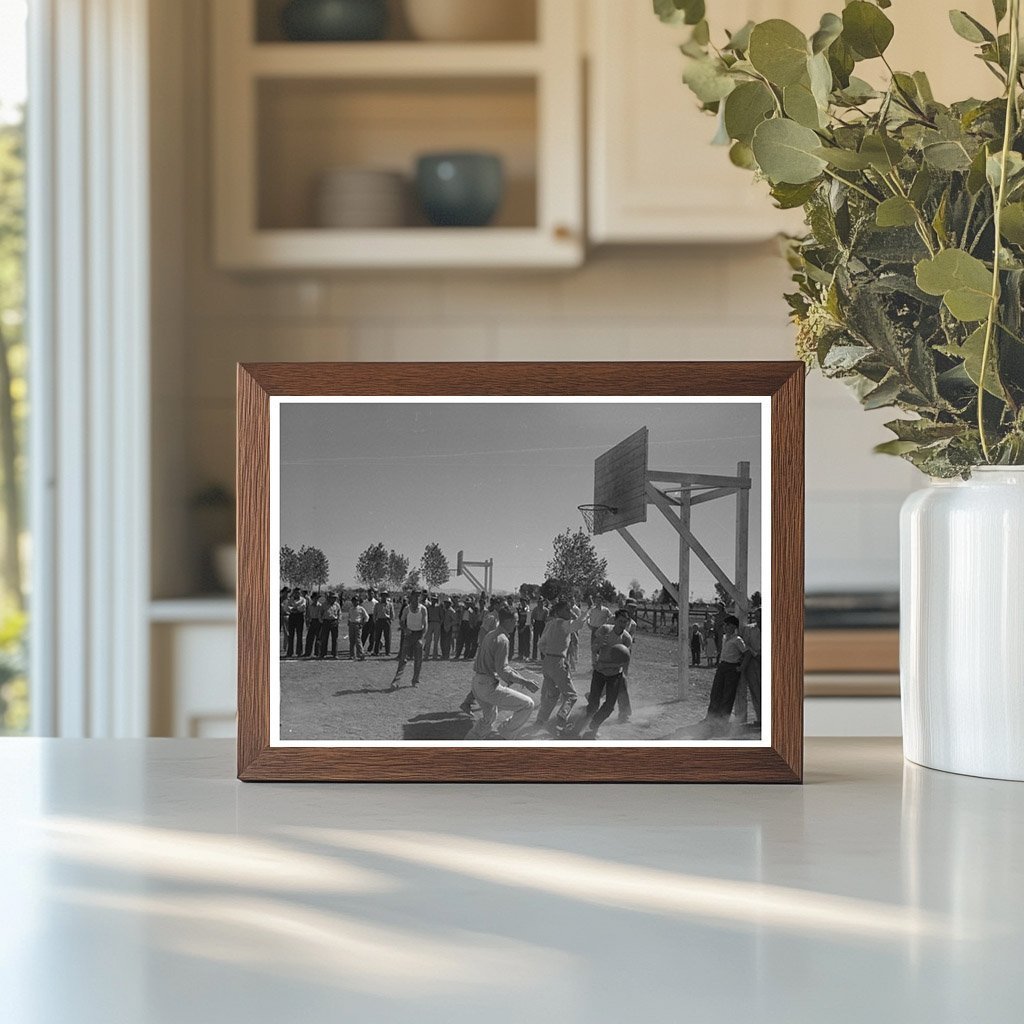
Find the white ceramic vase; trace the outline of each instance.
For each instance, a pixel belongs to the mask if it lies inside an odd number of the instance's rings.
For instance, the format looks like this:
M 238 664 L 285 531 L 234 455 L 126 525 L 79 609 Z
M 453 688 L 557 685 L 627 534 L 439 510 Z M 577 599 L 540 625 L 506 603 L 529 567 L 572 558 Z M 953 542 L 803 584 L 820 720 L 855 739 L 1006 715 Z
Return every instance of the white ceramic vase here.
M 961 774 L 1024 781 L 1024 467 L 985 467 L 975 470 L 970 480 L 938 481 L 908 497 L 901 514 L 901 610 L 900 651 L 904 750 L 906 758 L 923 766 Z

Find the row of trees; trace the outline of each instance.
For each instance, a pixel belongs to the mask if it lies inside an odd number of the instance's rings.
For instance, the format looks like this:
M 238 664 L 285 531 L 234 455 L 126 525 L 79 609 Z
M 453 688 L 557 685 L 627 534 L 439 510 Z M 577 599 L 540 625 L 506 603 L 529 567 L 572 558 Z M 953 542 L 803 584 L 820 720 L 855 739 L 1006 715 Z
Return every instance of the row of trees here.
M 357 559 L 355 571 L 357 581 L 361 586 L 377 588 L 387 585 L 394 589 L 414 589 L 424 586 L 430 590 L 436 590 L 450 580 L 452 575 L 448 560 L 437 543 L 433 542 L 427 545 L 417 567 L 410 568 L 410 559 L 392 549 L 388 550 L 379 541 L 362 552 Z
M 543 584 L 523 583 L 519 588 L 520 595 L 532 599 L 542 596 L 551 599 L 575 592 L 598 595 L 606 601 L 614 601 L 618 595 L 617 589 L 607 578 L 607 560 L 600 557 L 589 534 L 582 529 L 565 531 L 553 539 L 553 558 L 546 565 L 547 578 Z M 437 590 L 452 578 L 451 567 L 439 545 L 434 542 L 427 545 L 417 567 L 411 568 L 410 559 L 379 542 L 364 550 L 356 560 L 355 577 L 358 585 L 378 589 L 386 585 L 393 589 L 416 589 L 424 586 L 429 590 Z M 303 545 L 298 552 L 287 546 L 281 548 L 281 578 L 288 586 L 310 589 L 324 587 L 329 579 L 330 566 L 326 555 L 319 548 Z M 725 608 L 733 603 L 721 585 L 716 582 L 716 598 Z M 761 595 L 757 592 L 751 595 L 751 608 L 760 607 Z M 638 579 L 630 580 L 630 593 L 641 592 Z M 659 595 L 661 603 L 675 603 L 663 589 Z M 341 583 L 334 588 L 341 591 Z
M 293 588 L 309 590 L 321 588 L 328 583 L 330 568 L 328 559 L 322 550 L 315 547 L 303 545 L 297 552 L 288 546 L 282 546 L 280 553 L 280 576 L 283 583 Z

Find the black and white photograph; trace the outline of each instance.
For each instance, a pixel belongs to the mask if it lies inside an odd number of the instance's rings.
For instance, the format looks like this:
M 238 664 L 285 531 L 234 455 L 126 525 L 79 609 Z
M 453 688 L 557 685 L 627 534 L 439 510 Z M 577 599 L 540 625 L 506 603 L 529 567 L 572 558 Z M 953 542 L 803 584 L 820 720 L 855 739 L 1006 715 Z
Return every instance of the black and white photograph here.
M 764 746 L 770 736 L 770 599 L 769 402 L 759 398 L 276 398 L 271 400 L 271 590 L 279 596 L 271 627 L 271 743 L 280 746 L 543 744 Z

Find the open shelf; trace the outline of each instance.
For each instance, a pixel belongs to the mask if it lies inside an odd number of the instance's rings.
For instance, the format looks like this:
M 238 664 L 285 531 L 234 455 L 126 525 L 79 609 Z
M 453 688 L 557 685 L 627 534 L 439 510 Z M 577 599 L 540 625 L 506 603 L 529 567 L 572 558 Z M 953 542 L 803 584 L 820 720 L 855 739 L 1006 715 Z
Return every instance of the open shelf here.
M 249 48 L 246 59 L 254 78 L 288 77 L 321 78 L 355 77 L 366 78 L 404 78 L 442 74 L 446 77 L 469 76 L 475 77 L 537 75 L 542 69 L 543 51 L 534 43 L 483 43 L 453 44 L 406 42 L 354 43 L 268 44 Z
M 258 84 L 258 227 L 262 230 L 323 230 L 315 215 L 315 199 L 321 175 L 336 167 L 363 167 L 400 173 L 407 182 L 406 224 L 401 229 L 383 228 L 387 233 L 430 228 L 415 198 L 414 176 L 417 158 L 427 152 L 475 149 L 500 155 L 505 170 L 505 197 L 491 227 L 470 229 L 462 236 L 504 228 L 537 228 L 537 116 L 535 80 L 346 80 L 270 80 Z

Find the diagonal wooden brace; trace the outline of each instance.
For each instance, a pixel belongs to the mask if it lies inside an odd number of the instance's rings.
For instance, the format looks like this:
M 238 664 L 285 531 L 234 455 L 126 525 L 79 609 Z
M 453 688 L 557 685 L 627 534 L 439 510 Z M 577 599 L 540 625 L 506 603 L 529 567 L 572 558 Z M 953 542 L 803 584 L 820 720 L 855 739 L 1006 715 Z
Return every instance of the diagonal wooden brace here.
M 680 535 L 683 540 L 702 562 L 740 608 L 746 608 L 746 599 L 727 575 L 689 530 L 684 527 L 666 496 L 651 484 L 647 483 L 647 492 L 649 500 L 655 504 Z

